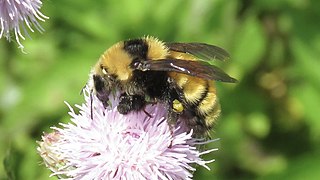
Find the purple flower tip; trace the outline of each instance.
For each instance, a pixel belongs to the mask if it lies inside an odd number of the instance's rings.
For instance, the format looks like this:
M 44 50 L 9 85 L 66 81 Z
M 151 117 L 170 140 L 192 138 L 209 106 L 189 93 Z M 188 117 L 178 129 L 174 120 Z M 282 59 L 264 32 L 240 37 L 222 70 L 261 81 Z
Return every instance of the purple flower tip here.
M 119 114 L 116 108 L 117 101 L 113 100 L 112 105 L 109 109 L 105 109 L 100 101 L 95 97 L 90 98 L 88 91 L 86 88 L 85 99 L 85 104 L 75 106 L 81 110 L 77 114 L 69 104 L 71 123 L 66 124 L 60 123 L 61 127 L 52 127 L 53 133 L 42 135 L 42 140 L 37 149 L 40 155 L 43 159 L 46 165 L 53 173 L 61 178 L 82 179 L 192 179 L 192 172 L 196 170 L 192 165 L 197 164 L 209 169 L 206 164 L 215 160 L 204 161 L 200 156 L 211 152 L 218 149 L 213 149 L 201 152 L 196 148 L 196 144 L 207 143 L 206 141 L 192 138 L 192 131 L 188 133 L 183 130 L 182 123 L 178 123 L 175 127 L 171 127 L 166 120 L 166 111 L 164 106 L 160 104 L 154 105 L 148 105 L 145 110 L 153 117 L 150 117 L 144 112 L 133 112 L 126 115 Z
M 40 0 L 0 0 L 0 28 L 1 26 L 0 35 L 0 40 L 4 35 L 8 41 L 12 41 L 11 40 L 10 32 L 13 31 L 15 39 L 22 50 L 24 47 L 20 41 L 20 38 L 24 40 L 25 39 L 24 35 L 30 36 L 27 31 L 27 27 L 31 32 L 34 32 L 33 27 L 39 31 L 39 32 L 43 32 L 44 30 L 37 20 L 44 21 L 49 18 L 40 12 L 40 10 L 42 3 Z

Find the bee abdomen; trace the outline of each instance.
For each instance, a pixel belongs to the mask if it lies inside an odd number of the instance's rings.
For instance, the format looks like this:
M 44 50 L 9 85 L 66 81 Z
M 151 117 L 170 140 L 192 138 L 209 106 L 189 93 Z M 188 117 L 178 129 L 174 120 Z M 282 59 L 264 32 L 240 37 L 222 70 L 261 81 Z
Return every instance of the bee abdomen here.
M 208 115 L 207 113 L 204 119 L 205 119 L 205 124 L 208 130 L 211 129 L 214 124 L 220 115 L 221 111 L 220 104 L 217 102 L 216 102 L 211 111 L 208 112 Z
M 175 74 L 175 76 L 173 76 L 173 78 L 177 84 L 178 87 L 182 90 L 183 94 L 185 103 L 189 105 L 187 106 L 197 107 L 202 100 L 207 96 L 209 85 L 207 81 L 203 79 L 186 75 L 182 74 Z M 175 73 L 170 73 L 173 74 Z
M 209 114 L 214 110 L 216 105 L 218 102 L 218 101 L 215 89 L 214 88 L 210 86 L 204 98 L 200 99 L 202 100 L 198 102 L 198 111 L 199 113 L 204 115 Z
M 210 85 L 209 88 L 208 92 L 204 98 L 200 101 L 198 106 L 197 107 L 197 113 L 199 117 L 203 117 L 205 124 L 208 128 L 212 128 L 211 127 L 215 121 L 219 116 L 221 111 L 220 106 L 216 93 L 216 91 L 213 85 Z
M 216 89 L 213 81 L 210 81 L 196 77 L 181 74 L 169 73 L 183 93 L 183 97 L 180 99 L 184 107 L 184 117 L 189 127 L 193 129 L 196 134 L 204 134 L 208 132 L 212 127 L 220 114 L 220 105 L 218 101 L 218 98 L 216 94 Z

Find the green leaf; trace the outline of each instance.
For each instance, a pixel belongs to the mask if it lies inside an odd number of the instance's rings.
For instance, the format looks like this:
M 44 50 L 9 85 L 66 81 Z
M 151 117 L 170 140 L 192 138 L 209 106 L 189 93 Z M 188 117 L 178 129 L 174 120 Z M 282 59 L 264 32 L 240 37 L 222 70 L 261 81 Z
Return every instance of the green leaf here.
M 251 13 L 246 18 L 236 31 L 233 42 L 234 46 L 232 54 L 232 62 L 238 65 L 242 72 L 242 76 L 251 71 L 256 67 L 265 52 L 266 42 L 265 36 L 260 23 L 253 13 Z

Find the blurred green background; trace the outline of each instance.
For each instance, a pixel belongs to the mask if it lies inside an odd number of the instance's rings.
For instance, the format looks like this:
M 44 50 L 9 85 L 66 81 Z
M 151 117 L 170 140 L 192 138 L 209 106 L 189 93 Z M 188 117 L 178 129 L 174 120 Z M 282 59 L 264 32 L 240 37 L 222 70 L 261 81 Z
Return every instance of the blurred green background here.
M 230 61 L 216 64 L 238 80 L 239 84 L 230 84 L 218 83 L 219 95 L 223 111 L 212 136 L 222 138 L 218 143 L 212 143 L 211 147 L 219 147 L 219 151 L 206 158 L 215 158 L 216 162 L 210 164 L 211 172 L 200 167 L 195 174 L 195 179 L 320 179 L 320 116 L 320 33 L 320 1 L 314 0 L 167 0 L 160 1 L 136 0 L 99 0 L 65 1 L 61 0 L 49 1 L 45 0 L 41 11 L 51 18 L 41 25 L 47 30 L 42 34 L 33 32 L 30 39 L 23 41 L 27 54 L 23 54 L 14 43 L 9 43 L 4 39 L 0 39 L 0 160 L 0 179 L 57 179 L 48 177 L 51 172 L 41 165 L 41 160 L 36 151 L 36 140 L 40 140 L 43 131 L 50 132 L 49 127 L 68 120 L 67 108 L 63 101 L 73 104 L 84 102 L 79 92 L 86 83 L 90 69 L 106 48 L 121 40 L 149 35 L 157 36 L 160 40 L 185 42 L 196 41 L 218 45 L 229 51 L 231 55 Z

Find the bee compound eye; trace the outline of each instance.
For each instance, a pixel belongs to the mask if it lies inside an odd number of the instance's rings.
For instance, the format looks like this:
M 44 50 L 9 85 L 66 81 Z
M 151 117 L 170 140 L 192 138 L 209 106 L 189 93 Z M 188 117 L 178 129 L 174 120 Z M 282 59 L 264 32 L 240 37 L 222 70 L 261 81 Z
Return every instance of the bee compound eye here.
M 104 68 L 102 68 L 102 72 L 105 76 L 106 75 L 108 74 L 106 69 Z

